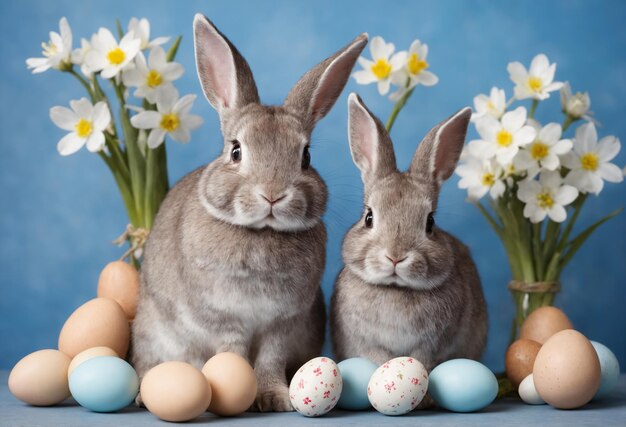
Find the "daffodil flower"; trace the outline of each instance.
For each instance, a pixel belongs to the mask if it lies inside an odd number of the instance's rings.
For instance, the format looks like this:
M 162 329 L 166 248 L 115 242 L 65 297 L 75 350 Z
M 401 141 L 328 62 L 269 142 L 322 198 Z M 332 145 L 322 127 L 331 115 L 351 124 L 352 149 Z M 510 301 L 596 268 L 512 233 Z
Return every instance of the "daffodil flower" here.
M 92 38 L 92 49 L 87 53 L 85 58 L 87 65 L 91 71 L 96 72 L 100 71 L 103 78 L 108 79 L 112 78 L 118 75 L 122 69 L 132 61 L 140 50 L 140 45 L 141 41 L 135 37 L 132 31 L 128 33 L 120 40 L 119 44 L 109 30 L 105 28 L 100 28 L 96 36 Z
M 61 69 L 71 64 L 72 42 L 72 31 L 66 18 L 62 17 L 59 22 L 60 34 L 53 31 L 49 32 L 50 39 L 48 43 L 42 43 L 42 53 L 44 57 L 38 58 L 28 58 L 26 62 L 28 69 L 32 69 L 33 74 L 44 72 L 50 68 L 57 69 Z
M 550 123 L 543 127 L 536 122 L 537 138 L 518 152 L 514 159 L 515 168 L 519 170 L 527 170 L 529 178 L 533 178 L 542 169 L 553 171 L 557 170 L 560 165 L 560 161 L 559 156 L 563 156 L 571 150 L 573 144 L 571 140 L 567 139 L 561 139 L 562 131 L 561 125 L 557 123 Z
M 495 157 L 502 166 L 509 164 L 517 154 L 520 147 L 524 146 L 534 140 L 536 135 L 536 131 L 532 126 L 526 125 L 527 114 L 525 107 L 519 107 L 512 111 L 505 113 L 499 121 L 492 116 L 488 115 L 477 121 L 476 127 L 481 139 L 471 141 L 468 145 L 468 149 L 469 153 L 476 157 L 484 160 L 488 160 Z
M 550 92 L 558 90 L 563 86 L 563 82 L 553 82 L 556 69 L 556 63 L 550 64 L 546 54 L 539 54 L 533 58 L 529 71 L 519 62 L 515 62 L 509 63 L 507 68 L 511 79 L 516 85 L 514 89 L 515 97 L 520 100 L 530 98 L 537 100 L 544 100 L 548 98 Z
M 94 105 L 86 98 L 80 98 L 82 99 L 69 101 L 71 109 L 60 106 L 56 106 L 50 109 L 50 117 L 54 124 L 60 128 L 71 132 L 59 141 L 57 148 L 61 155 L 66 156 L 74 153 L 85 145 L 90 152 L 97 152 L 103 149 L 105 144 L 105 139 L 104 132 L 112 120 L 109 109 L 104 101 L 99 102 Z
M 138 129 L 149 129 L 150 133 L 148 137 L 147 144 L 149 148 L 155 148 L 162 144 L 166 135 L 170 135 L 173 140 L 182 143 L 188 143 L 191 137 L 189 132 L 200 126 L 203 122 L 202 118 L 196 115 L 188 114 L 197 95 L 186 95 L 179 99 L 179 95 L 175 88 L 171 88 L 167 90 L 161 91 L 157 94 L 156 101 L 157 111 L 149 110 L 143 111 L 131 118 L 131 124 Z
M 472 115 L 471 120 L 473 122 L 487 115 L 489 115 L 499 120 L 506 110 L 506 98 L 504 89 L 500 89 L 496 87 L 492 87 L 489 96 L 482 94 L 477 95 L 473 100 L 475 111 Z
M 563 112 L 574 120 L 583 119 L 592 120 L 589 114 L 590 102 L 590 97 L 587 92 L 583 93 L 579 92 L 572 94 L 571 88 L 569 82 L 565 82 L 560 92 L 561 103 Z
M 504 169 L 494 159 L 486 160 L 482 160 L 470 155 L 464 155 L 461 159 L 462 163 L 457 166 L 455 173 L 461 177 L 458 186 L 461 189 L 466 189 L 468 192 L 468 197 L 471 201 L 475 201 L 481 198 L 488 193 L 493 200 L 495 200 L 502 196 L 506 188 L 503 180 L 505 177 Z
M 170 37 L 158 37 L 151 41 L 149 40 L 150 34 L 150 25 L 149 21 L 145 18 L 139 19 L 135 17 L 132 17 L 129 22 L 128 27 L 128 32 L 133 34 L 137 38 L 140 40 L 140 50 L 149 49 L 167 43 L 170 39 Z
M 577 128 L 574 139 L 573 150 L 562 158 L 563 165 L 571 170 L 564 181 L 569 184 L 574 186 L 583 193 L 600 193 L 604 185 L 604 181 L 618 183 L 623 181 L 623 174 L 619 167 L 609 162 L 619 153 L 621 146 L 619 139 L 614 136 L 606 136 L 599 141 L 595 125 L 590 122 Z
M 395 47 L 393 43 L 386 43 L 382 37 L 376 35 L 370 43 L 370 50 L 373 61 L 362 57 L 358 60 L 363 69 L 353 73 L 353 76 L 358 84 L 364 85 L 376 82 L 380 94 L 385 95 L 389 92 L 393 73 L 401 69 L 405 65 L 407 53 L 405 51 L 394 53 Z
M 558 171 L 545 171 L 540 174 L 539 180 L 525 180 L 519 183 L 517 195 L 518 199 L 525 203 L 523 213 L 524 217 L 529 218 L 532 223 L 538 223 L 544 220 L 547 216 L 553 221 L 559 223 L 563 222 L 567 217 L 565 207 L 573 202 L 578 196 L 579 192 L 575 187 L 563 184 L 563 180 Z
M 428 48 L 428 44 L 422 44 L 419 40 L 415 40 L 411 45 L 406 56 L 406 61 L 403 67 L 393 73 L 391 79 L 394 84 L 400 89 L 390 96 L 390 100 L 398 100 L 406 91 L 411 89 L 419 84 L 426 86 L 432 86 L 438 83 L 438 77 L 428 69 L 430 65 L 427 61 Z
M 151 49 L 147 63 L 144 56 L 141 52 L 136 56 L 135 63 L 135 67 L 123 71 L 122 77 L 125 85 L 131 87 L 136 87 L 134 94 L 136 97 L 145 98 L 149 102 L 154 104 L 158 93 L 173 88 L 172 82 L 182 76 L 184 69 L 181 64 L 173 62 L 167 62 L 166 54 L 163 48 L 159 46 L 156 46 Z

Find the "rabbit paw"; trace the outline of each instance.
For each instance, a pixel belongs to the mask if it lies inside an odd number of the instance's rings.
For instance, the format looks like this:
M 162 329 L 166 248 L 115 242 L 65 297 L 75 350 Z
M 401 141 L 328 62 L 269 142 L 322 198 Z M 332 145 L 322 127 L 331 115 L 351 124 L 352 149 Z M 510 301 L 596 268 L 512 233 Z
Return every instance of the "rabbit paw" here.
M 290 401 L 288 387 L 283 384 L 273 386 L 269 389 L 265 390 L 260 390 L 257 395 L 256 402 L 256 409 L 260 412 L 286 412 L 294 410 Z
M 142 394 L 138 393 L 135 399 L 135 405 L 138 407 L 145 407 L 145 406 L 141 397 L 141 395 Z

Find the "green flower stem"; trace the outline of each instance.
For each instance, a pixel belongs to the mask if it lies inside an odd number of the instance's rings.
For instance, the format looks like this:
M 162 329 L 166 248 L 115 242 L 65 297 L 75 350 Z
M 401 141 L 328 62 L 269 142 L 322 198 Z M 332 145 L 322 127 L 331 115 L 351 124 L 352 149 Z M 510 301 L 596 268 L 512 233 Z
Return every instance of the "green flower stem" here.
M 139 218 L 136 211 L 131 189 L 126 180 L 122 176 L 122 175 L 111 158 L 106 155 L 102 150 L 98 153 L 102 159 L 106 163 L 114 177 L 126 208 L 131 223 L 136 224 Z
M 168 50 L 166 54 L 166 60 L 169 62 L 173 61 L 177 53 L 180 44 L 182 40 L 182 36 L 178 36 L 174 41 Z
M 398 100 L 393 109 L 386 123 L 386 129 L 389 133 L 392 128 L 399 113 L 401 111 L 412 94 L 415 88 L 413 88 L 406 91 L 402 97 Z
M 122 176 L 126 182 L 130 183 L 130 172 L 126 163 L 125 159 L 121 153 L 118 142 L 114 138 L 110 133 L 106 132 L 104 133 L 108 149 L 111 154 L 111 158 L 114 163 Z
M 97 99 L 93 90 L 89 82 L 85 79 L 72 68 L 71 68 L 67 70 L 67 72 L 76 78 L 81 84 L 85 89 L 89 95 L 92 101 L 92 103 L 95 103 Z
M 530 109 L 528 117 L 530 118 L 534 118 L 537 107 L 539 103 L 539 100 L 535 99 L 533 99 Z
M 562 131 L 564 132 L 568 129 L 571 124 L 578 120 L 569 115 L 566 115 L 566 117 L 562 125 Z

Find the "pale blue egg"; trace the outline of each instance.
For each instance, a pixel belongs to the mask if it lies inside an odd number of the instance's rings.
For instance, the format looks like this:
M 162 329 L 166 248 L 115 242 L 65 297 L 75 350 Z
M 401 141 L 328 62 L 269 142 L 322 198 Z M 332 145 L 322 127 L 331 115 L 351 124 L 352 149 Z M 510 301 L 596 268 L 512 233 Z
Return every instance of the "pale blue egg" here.
M 594 397 L 593 400 L 601 399 L 610 394 L 618 383 L 620 372 L 620 368 L 618 360 L 614 353 L 609 348 L 602 344 L 591 340 L 591 343 L 595 349 L 599 359 L 601 368 L 601 382 L 599 388 Z
M 128 406 L 137 396 L 139 388 L 139 379 L 133 367 L 122 359 L 111 356 L 103 356 L 90 359 L 80 364 L 72 373 L 69 379 L 69 385 L 72 396 L 82 406 L 96 412 L 113 412 Z
M 344 360 L 337 364 L 343 381 L 343 386 L 341 395 L 337 405 L 339 408 L 351 410 L 364 410 L 371 407 L 367 393 L 368 383 L 372 375 L 378 367 L 376 364 L 365 358 L 357 357 Z
M 490 369 L 477 361 L 466 359 L 455 359 L 444 362 L 433 369 L 429 376 L 429 384 L 428 391 L 438 405 L 451 411 L 460 412 L 473 412 L 484 408 L 491 404 L 498 394 L 498 383 L 496 377 Z

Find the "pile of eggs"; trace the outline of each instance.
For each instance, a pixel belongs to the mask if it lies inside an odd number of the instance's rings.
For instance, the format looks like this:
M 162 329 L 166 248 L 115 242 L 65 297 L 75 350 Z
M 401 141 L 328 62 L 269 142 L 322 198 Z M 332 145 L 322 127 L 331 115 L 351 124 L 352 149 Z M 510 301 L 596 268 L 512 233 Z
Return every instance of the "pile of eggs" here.
M 208 410 L 218 415 L 228 416 L 242 413 L 251 406 L 256 396 L 257 384 L 253 369 L 245 359 L 235 353 L 220 353 L 209 359 L 201 370 L 185 362 L 170 361 L 157 365 L 146 373 L 141 383 L 133 367 L 124 360 L 128 352 L 130 337 L 130 323 L 135 317 L 139 293 L 139 275 L 134 267 L 118 260 L 107 265 L 100 276 L 96 298 L 87 302 L 74 311 L 65 323 L 59 335 L 58 348 L 37 351 L 21 359 L 11 371 L 8 383 L 10 392 L 20 400 L 35 406 L 48 406 L 57 404 L 72 396 L 81 406 L 96 412 L 115 412 L 130 405 L 141 392 L 141 399 L 150 412 L 165 421 L 186 421 L 197 417 Z
M 513 386 L 517 387 L 520 398 L 528 404 L 547 404 L 560 409 L 573 409 L 583 406 L 592 400 L 605 398 L 617 384 L 620 370 L 617 358 L 606 346 L 588 339 L 581 333 L 573 329 L 572 323 L 562 311 L 554 307 L 542 307 L 532 312 L 524 322 L 520 330 L 520 338 L 509 346 L 506 356 L 506 373 Z

